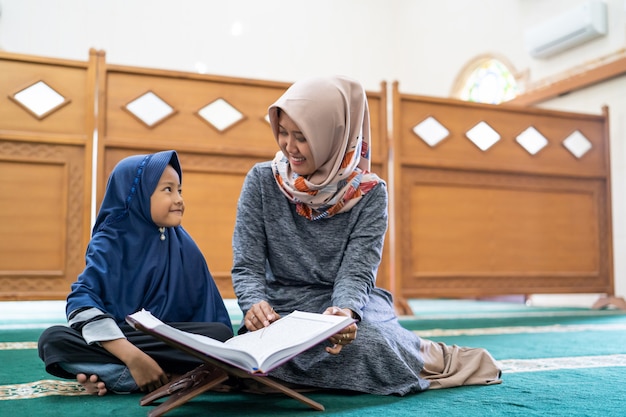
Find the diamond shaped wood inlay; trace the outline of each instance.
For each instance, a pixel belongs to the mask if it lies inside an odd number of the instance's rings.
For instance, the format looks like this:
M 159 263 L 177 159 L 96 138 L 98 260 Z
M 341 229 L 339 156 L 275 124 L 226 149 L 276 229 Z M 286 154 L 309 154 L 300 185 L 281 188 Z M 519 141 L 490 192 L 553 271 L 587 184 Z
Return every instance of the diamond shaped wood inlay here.
M 37 118 L 41 120 L 71 101 L 65 97 L 43 81 L 39 81 L 10 96 L 9 97 Z

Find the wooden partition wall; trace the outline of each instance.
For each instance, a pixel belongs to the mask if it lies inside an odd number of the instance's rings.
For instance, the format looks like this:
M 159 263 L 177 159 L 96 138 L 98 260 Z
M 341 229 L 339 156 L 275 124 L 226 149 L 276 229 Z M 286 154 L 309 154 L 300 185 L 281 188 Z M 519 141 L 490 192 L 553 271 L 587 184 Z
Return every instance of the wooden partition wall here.
M 42 299 L 63 299 L 67 294 L 71 283 L 84 266 L 84 252 L 89 233 L 92 167 L 92 139 L 94 125 L 95 58 L 92 54 L 89 63 L 2 53 L 0 57 L 0 179 L 0 269 L 0 300 Z
M 183 186 L 186 208 L 183 225 L 194 238 L 204 253 L 212 273 L 224 298 L 234 298 L 230 273 L 232 265 L 232 238 L 238 197 L 245 175 L 254 163 L 272 159 L 278 149 L 267 118 L 267 109 L 286 89 L 291 83 L 275 82 L 108 65 L 101 54 L 99 64 L 100 111 L 98 119 L 99 143 L 98 185 L 97 202 L 101 201 L 106 181 L 114 165 L 126 155 L 169 149 L 177 149 L 183 170 Z M 368 93 L 372 117 L 372 126 L 374 139 L 373 158 L 377 172 L 386 172 L 386 108 L 384 85 L 381 93 Z M 379 275 L 385 276 L 387 269 L 384 265 Z M 150 111 L 142 114 L 141 106 L 146 106 Z
M 513 107 L 485 105 L 445 99 L 437 99 L 400 93 L 396 82 L 393 87 L 393 153 L 395 221 L 393 245 L 395 272 L 392 286 L 394 293 L 403 298 L 424 297 L 477 297 L 493 295 L 545 293 L 613 293 L 609 146 L 607 110 L 600 116 Z
M 371 114 L 373 170 L 388 182 L 390 193 L 390 227 L 377 284 L 392 291 L 400 307 L 410 312 L 403 300 L 420 297 L 459 297 L 543 293 L 613 293 L 608 114 L 600 116 L 477 104 L 400 93 L 396 82 L 391 93 L 393 114 L 391 141 L 387 129 L 387 86 L 382 82 L 380 92 L 367 92 Z M 178 150 L 183 168 L 183 187 L 187 207 L 183 224 L 199 244 L 224 297 L 234 297 L 230 275 L 232 260 L 231 242 L 237 201 L 244 176 L 254 163 L 272 158 L 277 148 L 266 117 L 267 109 L 291 83 L 214 76 L 106 64 L 105 53 L 91 50 L 87 63 L 0 53 L 0 173 L 3 183 L 0 199 L 0 300 L 64 299 L 84 264 L 84 252 L 90 236 L 91 212 L 99 207 L 108 176 L 117 162 L 127 155 L 173 149 Z

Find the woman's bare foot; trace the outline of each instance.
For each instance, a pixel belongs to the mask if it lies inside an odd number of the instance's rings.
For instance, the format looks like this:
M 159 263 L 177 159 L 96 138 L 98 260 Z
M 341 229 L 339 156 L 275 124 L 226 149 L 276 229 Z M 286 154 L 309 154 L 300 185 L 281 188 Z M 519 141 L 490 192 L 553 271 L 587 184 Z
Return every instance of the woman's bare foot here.
M 78 382 L 83 385 L 86 391 L 94 395 L 102 396 L 107 393 L 107 389 L 104 382 L 100 381 L 97 375 L 92 375 L 88 378 L 85 374 L 81 373 L 76 376 Z

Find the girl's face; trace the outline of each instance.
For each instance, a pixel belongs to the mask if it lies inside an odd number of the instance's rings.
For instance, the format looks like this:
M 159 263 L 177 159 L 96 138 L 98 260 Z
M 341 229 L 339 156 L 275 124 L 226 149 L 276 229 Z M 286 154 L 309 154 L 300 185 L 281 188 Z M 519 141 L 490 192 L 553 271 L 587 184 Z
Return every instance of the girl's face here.
M 278 144 L 282 152 L 288 158 L 292 171 L 302 176 L 307 176 L 315 172 L 316 168 L 312 153 L 308 142 L 299 128 L 293 121 L 284 111 L 280 111 L 278 121 Z
M 171 165 L 168 165 L 164 171 L 151 197 L 150 205 L 152 220 L 160 227 L 175 227 L 181 224 L 185 207 L 182 195 L 182 190 L 178 173 Z

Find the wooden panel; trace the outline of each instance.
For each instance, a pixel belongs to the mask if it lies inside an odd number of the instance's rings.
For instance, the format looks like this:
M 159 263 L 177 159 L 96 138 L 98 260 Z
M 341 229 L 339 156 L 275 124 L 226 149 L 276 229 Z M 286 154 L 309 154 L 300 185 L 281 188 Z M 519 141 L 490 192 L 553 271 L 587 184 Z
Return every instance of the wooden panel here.
M 89 235 L 89 219 L 91 203 L 92 134 L 94 129 L 95 54 L 92 50 L 89 62 L 70 61 L 4 53 L 0 53 L 0 122 L 0 175 L 5 179 L 0 198 L 0 220 L 3 224 L 0 233 L 0 300 L 65 299 L 71 285 L 84 266 L 84 254 Z M 58 106 L 50 110 L 40 107 L 43 101 L 39 95 L 29 109 L 14 95 L 41 81 L 62 97 Z
M 85 157 L 83 148 L 67 145 L 14 142 L 2 140 L 0 144 L 0 176 L 12 179 L 6 182 L 0 197 L 0 221 L 3 225 L 0 236 L 0 300 L 64 299 L 69 291 L 69 287 L 84 267 L 85 236 L 88 232 L 84 224 L 84 216 L 88 215 L 89 206 L 84 206 L 85 190 L 84 163 Z
M 262 82 L 253 85 L 249 80 L 213 77 L 166 71 L 152 72 L 137 68 L 119 67 L 109 67 L 106 76 L 106 107 L 105 142 L 113 144 L 129 142 L 135 144 L 143 143 L 152 148 L 165 148 L 190 149 L 223 153 L 238 154 L 245 150 L 246 154 L 270 155 L 275 152 L 276 146 L 268 123 L 265 119 L 267 107 L 280 96 L 289 84 Z M 174 109 L 175 114 L 152 127 L 148 127 L 125 109 L 126 105 L 135 99 L 150 91 L 157 95 Z M 198 111 L 221 98 L 242 113 L 244 119 L 223 131 L 218 130 L 198 115 Z
M 35 140 L 39 141 L 43 139 L 57 140 L 78 140 L 83 141 L 88 127 L 93 128 L 93 114 L 88 114 L 94 106 L 86 106 L 87 101 L 93 97 L 93 91 L 89 91 L 89 78 L 86 70 L 85 63 L 56 60 L 44 60 L 34 57 L 25 57 L 9 54 L 0 54 L 0 60 L 2 67 L 0 81 L 0 98 L 2 102 L 0 109 L 0 134 L 5 135 L 12 134 L 20 137 L 36 135 Z M 38 82 L 42 81 L 68 100 L 68 104 L 40 119 L 36 117 L 26 108 L 10 98 L 16 93 Z
M 402 240 L 413 242 L 403 254 L 403 264 L 407 266 L 403 293 L 406 297 L 427 296 L 476 296 L 474 286 L 480 279 L 480 295 L 498 295 L 511 293 L 548 293 L 567 288 L 572 292 L 603 292 L 609 283 L 608 265 L 601 261 L 600 254 L 607 252 L 607 240 L 602 228 L 607 220 L 596 209 L 604 204 L 606 198 L 601 182 L 593 180 L 575 180 L 500 174 L 498 176 L 459 171 L 411 170 L 405 174 L 405 188 L 409 190 L 402 209 L 407 214 L 400 220 L 404 226 Z
M 395 84 L 393 93 L 394 113 L 393 158 L 395 215 L 394 292 L 402 299 L 412 297 L 465 297 L 541 293 L 580 293 L 595 292 L 613 294 L 609 145 L 607 117 L 573 113 L 488 105 L 402 94 Z M 413 131 L 414 127 L 431 116 L 448 130 L 448 136 L 433 145 Z M 500 140 L 483 150 L 467 138 L 467 131 L 483 121 L 498 133 Z M 523 148 L 517 137 L 528 128 L 535 128 L 545 139 L 547 145 L 534 154 Z M 590 149 L 578 158 L 564 146 L 564 139 L 577 131 L 589 141 Z
M 607 174 L 607 167 L 604 160 L 608 144 L 605 140 L 603 118 L 599 116 L 541 110 L 522 109 L 515 107 L 485 105 L 451 100 L 441 100 L 417 97 L 413 99 L 402 100 L 400 110 L 400 125 L 397 129 L 401 136 L 397 156 L 402 164 L 487 170 L 515 171 L 540 174 L 572 175 L 579 176 L 603 176 Z M 449 136 L 434 147 L 430 146 L 412 131 L 413 127 L 429 117 L 433 117 L 450 131 Z M 466 137 L 466 132 L 483 120 L 501 135 L 501 139 L 486 151 L 482 151 Z M 534 127 L 549 141 L 548 145 L 536 154 L 531 156 L 515 139 L 529 127 Z M 561 143 L 571 134 L 578 130 L 592 143 L 591 150 L 580 159 L 576 158 Z
M 6 182 L 0 197 L 0 220 L 6 233 L 14 239 L 0 239 L 0 253 L 2 258 L 3 275 L 20 271 L 36 271 L 61 275 L 65 265 L 65 222 L 67 214 L 67 193 L 68 177 L 64 162 L 54 163 L 35 159 L 24 161 L 2 161 L 0 168 L 0 177 L 14 179 Z M 21 217 L 29 218 L 29 222 L 14 222 Z M 31 256 L 22 256 L 29 252 Z

